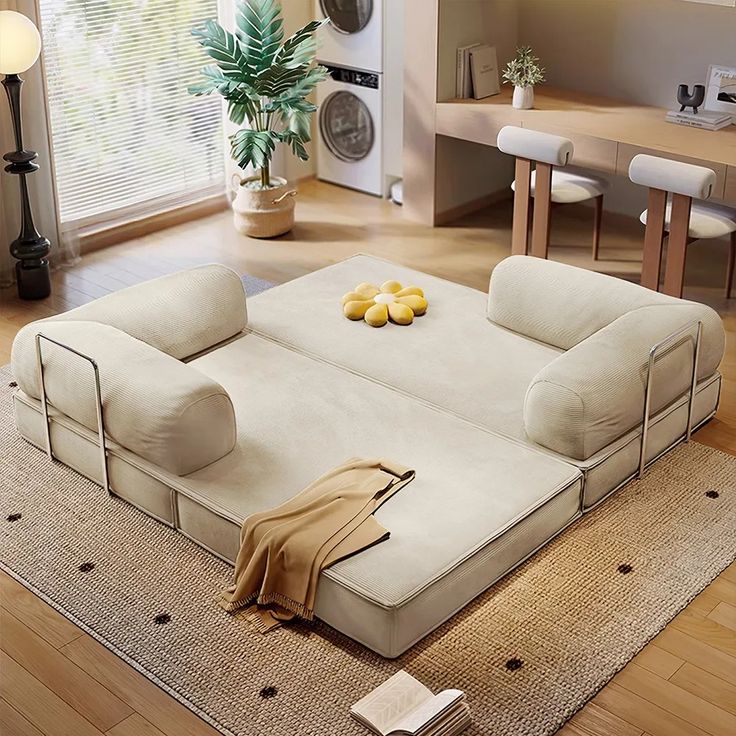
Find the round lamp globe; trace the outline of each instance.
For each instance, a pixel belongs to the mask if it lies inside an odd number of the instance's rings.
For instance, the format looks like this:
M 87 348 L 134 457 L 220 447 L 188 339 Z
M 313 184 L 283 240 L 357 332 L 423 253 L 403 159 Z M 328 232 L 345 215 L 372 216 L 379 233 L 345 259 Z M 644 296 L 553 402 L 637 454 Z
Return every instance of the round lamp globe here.
M 10 75 L 19 74 L 27 70 L 35 63 L 39 56 L 41 48 L 41 39 L 39 31 L 31 20 L 23 14 L 14 11 L 4 10 L 0 12 L 0 74 Z

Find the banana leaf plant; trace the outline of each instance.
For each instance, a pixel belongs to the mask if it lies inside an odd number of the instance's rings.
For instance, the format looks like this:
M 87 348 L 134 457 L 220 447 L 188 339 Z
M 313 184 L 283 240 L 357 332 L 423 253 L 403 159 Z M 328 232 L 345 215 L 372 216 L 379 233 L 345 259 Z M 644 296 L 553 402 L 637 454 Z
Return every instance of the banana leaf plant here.
M 236 7 L 236 34 L 229 32 L 213 19 L 191 32 L 214 63 L 201 69 L 204 81 L 187 88 L 190 94 L 203 96 L 217 92 L 226 100 L 229 119 L 241 128 L 230 137 L 232 158 L 244 169 L 251 164 L 260 175 L 260 189 L 271 187 L 270 163 L 277 144 L 287 144 L 299 159 L 308 160 L 308 154 L 305 144 L 311 139 L 311 116 L 317 107 L 307 99 L 318 83 L 328 76 L 327 68 L 315 64 L 316 42 L 314 33 L 325 21 L 311 21 L 284 41 L 283 22 L 280 4 L 275 0 L 241 0 Z

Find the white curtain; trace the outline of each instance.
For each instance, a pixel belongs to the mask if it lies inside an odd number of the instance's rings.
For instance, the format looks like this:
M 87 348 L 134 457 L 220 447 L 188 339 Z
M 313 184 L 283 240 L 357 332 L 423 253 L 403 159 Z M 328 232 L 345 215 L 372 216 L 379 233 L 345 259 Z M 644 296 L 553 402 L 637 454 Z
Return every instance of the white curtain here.
M 22 90 L 22 120 L 24 147 L 37 152 L 40 169 L 27 177 L 33 215 L 37 230 L 51 241 L 52 246 L 50 256 L 52 265 L 57 266 L 75 261 L 79 256 L 77 233 L 63 231 L 58 220 L 57 196 L 54 181 L 53 163 L 44 78 L 43 54 L 34 66 L 22 75 L 24 82 Z M 18 235 L 20 227 L 19 184 L 17 176 L 0 171 L 0 287 L 11 285 L 14 280 L 15 259 L 9 255 L 9 245 Z M 0 119 L 0 154 L 15 150 L 15 146 L 7 98 L 3 90 L 0 96 Z M 0 0 L 0 9 L 16 11 L 25 14 L 39 27 L 39 17 L 35 0 Z

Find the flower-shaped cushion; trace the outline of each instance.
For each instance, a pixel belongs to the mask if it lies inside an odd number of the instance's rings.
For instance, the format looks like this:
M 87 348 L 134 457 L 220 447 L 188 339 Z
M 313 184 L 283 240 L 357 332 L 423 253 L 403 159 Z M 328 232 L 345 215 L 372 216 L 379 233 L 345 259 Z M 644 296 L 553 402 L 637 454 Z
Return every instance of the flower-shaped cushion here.
M 346 294 L 342 300 L 344 316 L 352 320 L 364 319 L 366 323 L 374 327 L 380 327 L 386 324 L 390 318 L 392 322 L 401 325 L 407 325 L 412 323 L 415 316 L 423 315 L 428 308 L 428 303 L 421 288 L 412 286 L 404 288 L 398 281 L 391 280 L 385 282 L 380 288 L 370 283 L 361 283 L 352 291 Z

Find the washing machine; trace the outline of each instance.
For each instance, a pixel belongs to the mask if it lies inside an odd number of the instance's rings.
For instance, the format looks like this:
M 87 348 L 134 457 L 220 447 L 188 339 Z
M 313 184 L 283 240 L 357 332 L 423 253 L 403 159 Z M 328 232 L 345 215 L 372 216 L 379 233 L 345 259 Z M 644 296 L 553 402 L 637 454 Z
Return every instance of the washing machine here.
M 382 75 L 375 72 L 355 69 L 328 64 L 330 76 L 317 86 L 318 114 L 318 134 L 317 138 L 318 178 L 330 182 L 379 196 L 383 196 L 383 173 L 382 128 L 383 118 Z
M 384 0 L 316 0 L 315 12 L 317 18 L 329 18 L 331 22 L 319 29 L 317 59 L 322 63 L 379 73 L 383 71 L 383 30 Z

